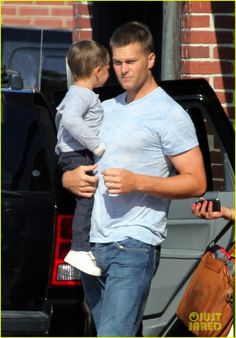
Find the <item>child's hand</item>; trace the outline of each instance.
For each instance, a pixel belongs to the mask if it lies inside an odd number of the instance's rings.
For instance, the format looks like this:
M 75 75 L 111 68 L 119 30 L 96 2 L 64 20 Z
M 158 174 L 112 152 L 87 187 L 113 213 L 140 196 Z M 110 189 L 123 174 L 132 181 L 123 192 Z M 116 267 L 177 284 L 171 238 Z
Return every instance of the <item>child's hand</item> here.
M 97 148 L 96 147 L 94 151 L 93 151 L 96 156 L 100 157 L 104 154 L 105 150 L 105 147 L 103 143 L 101 143 Z

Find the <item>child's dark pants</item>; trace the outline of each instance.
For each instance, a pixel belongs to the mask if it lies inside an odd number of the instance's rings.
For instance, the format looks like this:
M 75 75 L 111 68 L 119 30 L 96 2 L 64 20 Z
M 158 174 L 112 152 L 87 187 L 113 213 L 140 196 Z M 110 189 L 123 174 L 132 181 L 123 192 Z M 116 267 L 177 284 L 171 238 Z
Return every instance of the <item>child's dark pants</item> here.
M 93 205 L 94 198 L 76 197 L 76 205 L 73 219 L 72 228 L 72 237 L 71 250 L 80 251 L 89 251 L 90 249 L 89 236 L 91 224 L 91 216 Z M 82 165 L 89 165 L 94 164 L 93 157 L 92 153 L 88 150 L 76 150 L 78 151 L 65 152 L 61 153 L 58 158 L 58 166 L 62 172 L 72 170 Z

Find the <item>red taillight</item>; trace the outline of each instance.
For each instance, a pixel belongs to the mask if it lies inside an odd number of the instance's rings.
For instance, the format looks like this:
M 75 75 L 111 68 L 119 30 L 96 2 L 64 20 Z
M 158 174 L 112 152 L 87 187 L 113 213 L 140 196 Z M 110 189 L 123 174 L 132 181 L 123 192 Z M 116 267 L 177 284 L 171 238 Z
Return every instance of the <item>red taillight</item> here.
M 69 265 L 64 262 L 64 258 L 70 249 L 71 242 L 72 228 L 72 223 L 73 215 L 57 215 L 55 233 L 54 248 L 53 263 L 51 276 L 51 280 L 50 282 L 51 286 L 60 286 L 77 285 L 81 284 L 80 279 L 80 274 L 78 270 Z

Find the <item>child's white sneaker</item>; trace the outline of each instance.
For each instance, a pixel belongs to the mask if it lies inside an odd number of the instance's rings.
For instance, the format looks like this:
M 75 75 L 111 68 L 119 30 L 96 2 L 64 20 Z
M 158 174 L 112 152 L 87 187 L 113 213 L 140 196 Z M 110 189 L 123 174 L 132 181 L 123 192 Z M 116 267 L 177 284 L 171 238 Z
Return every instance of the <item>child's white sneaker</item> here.
M 64 259 L 65 262 L 82 271 L 88 274 L 96 276 L 101 276 L 102 272 L 100 268 L 98 267 L 97 267 L 95 259 L 92 253 L 91 252 L 70 250 Z

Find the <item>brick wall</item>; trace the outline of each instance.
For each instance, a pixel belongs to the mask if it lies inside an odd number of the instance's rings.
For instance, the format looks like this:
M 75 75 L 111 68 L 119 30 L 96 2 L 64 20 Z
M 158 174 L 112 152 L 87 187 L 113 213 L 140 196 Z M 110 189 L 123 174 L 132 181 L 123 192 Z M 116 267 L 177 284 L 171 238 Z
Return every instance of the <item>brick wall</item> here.
M 229 118 L 234 118 L 234 22 L 234 1 L 191 1 L 185 3 L 183 7 L 182 20 L 182 78 L 186 78 L 203 77 L 207 79 L 212 87 L 215 91 L 225 111 Z M 73 41 L 77 41 L 83 38 L 92 38 L 91 18 L 91 10 L 92 2 L 74 3 L 74 10 L 75 24 L 73 32 Z
M 2 17 L 2 25 L 12 26 L 29 27 L 43 27 L 60 29 L 64 29 L 73 30 L 73 3 L 70 1 L 1 1 Z
M 73 6 L 74 10 L 74 22 L 73 37 L 73 41 L 78 41 L 82 39 L 92 39 L 92 25 L 91 21 L 92 17 L 91 12 L 92 4 L 91 2 L 75 3 L 75 1 Z
M 206 1 L 193 1 L 185 3 L 183 12 L 182 27 L 182 78 L 203 77 L 207 79 L 215 91 L 224 108 L 226 113 L 230 118 L 234 118 L 234 2 L 230 1 L 214 1 L 210 2 Z

